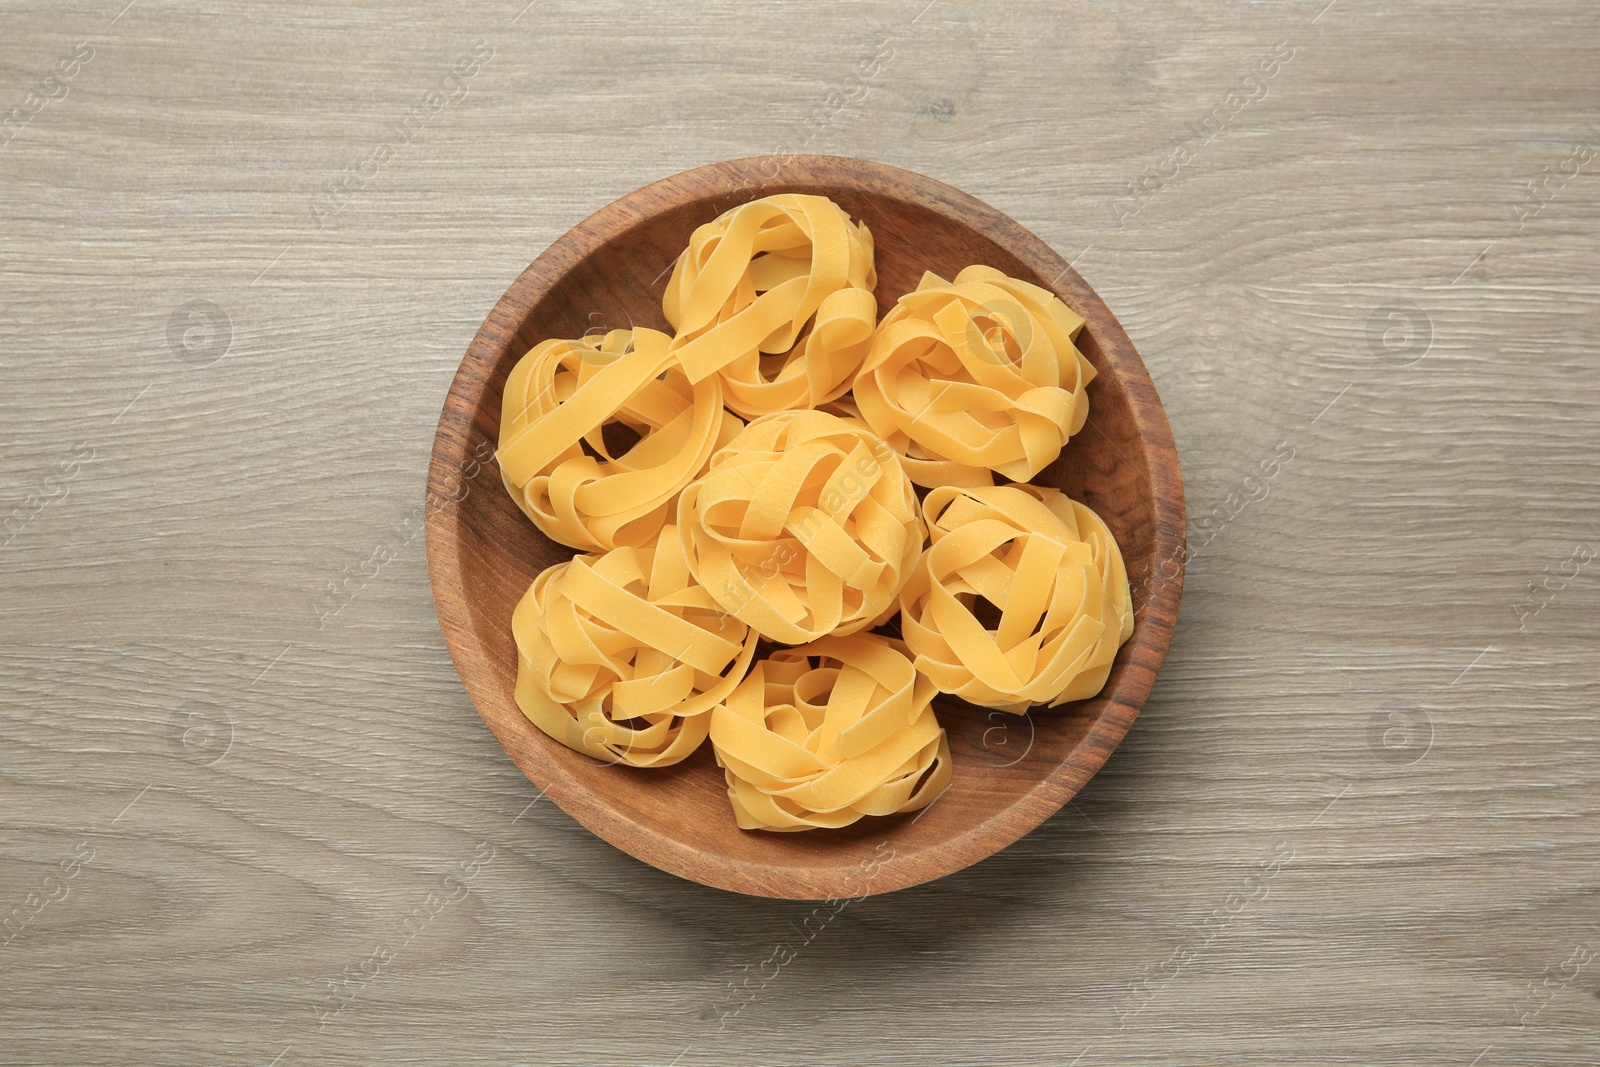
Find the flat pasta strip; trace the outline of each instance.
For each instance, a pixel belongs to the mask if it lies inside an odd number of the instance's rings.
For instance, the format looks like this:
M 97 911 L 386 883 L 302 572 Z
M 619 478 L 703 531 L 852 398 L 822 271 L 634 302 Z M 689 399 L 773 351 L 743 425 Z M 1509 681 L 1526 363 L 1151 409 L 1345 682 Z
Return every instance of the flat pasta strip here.
M 1119 646 L 1131 636 L 1133 625 L 1130 589 L 1121 553 L 1109 529 L 1091 509 L 1052 488 L 1027 485 L 935 488 L 922 503 L 932 542 L 901 593 L 901 630 L 917 666 L 939 689 L 974 704 L 1019 713 L 1036 704 L 1056 704 L 1093 697 L 1104 685 Z M 998 620 L 982 619 L 984 601 L 998 612 Z
M 539 529 L 554 540 L 579 549 L 600 550 L 649 544 L 668 520 L 673 500 L 682 487 L 704 470 L 711 453 L 743 424 L 723 408 L 720 382 L 714 378 L 691 385 L 669 350 L 667 335 L 643 328 L 572 340 L 548 340 L 535 347 L 513 367 L 504 390 L 498 459 L 508 492 Z M 625 449 L 613 449 L 604 432 L 613 427 L 629 431 L 637 440 Z
M 953 773 L 948 741 L 931 708 L 935 687 L 915 670 L 902 645 L 873 633 L 829 638 L 796 648 L 782 649 L 753 667 L 748 676 L 712 711 L 710 735 L 717 760 L 724 769 L 737 822 L 744 829 L 796 831 L 847 826 L 865 816 L 914 811 L 929 805 L 947 786 Z
M 687 248 L 677 260 L 663 298 L 663 313 L 676 332 L 671 345 L 692 383 L 714 376 L 721 378 L 726 406 L 748 419 L 780 410 L 811 409 L 846 392 L 865 355 L 877 318 L 873 238 L 869 230 L 824 196 L 782 193 L 742 204 L 696 229 Z
M 952 284 L 931 272 L 881 320 L 852 392 L 864 420 L 906 459 L 907 473 L 917 485 L 991 485 L 992 470 L 1013 481 L 1026 481 L 1056 459 L 1068 439 L 1082 428 L 1089 408 L 1085 388 L 1097 373 L 1074 344 L 1084 321 L 1050 292 L 978 264 L 963 269 Z
M 708 472 L 685 488 L 678 499 L 677 524 L 690 570 L 723 609 L 774 641 L 796 645 L 831 634 L 851 634 L 877 624 L 895 611 L 895 598 L 923 548 L 924 529 L 912 488 L 895 453 L 860 424 L 820 411 L 780 412 L 754 420 L 712 457 Z
M 616 548 L 602 555 L 580 556 L 542 571 L 514 611 L 512 627 L 519 655 L 515 700 L 527 718 L 548 735 L 571 748 L 603 760 L 637 767 L 666 766 L 683 760 L 703 742 L 710 728 L 709 711 L 747 675 L 759 635 L 725 613 L 690 576 L 675 527 L 668 525 L 652 545 Z

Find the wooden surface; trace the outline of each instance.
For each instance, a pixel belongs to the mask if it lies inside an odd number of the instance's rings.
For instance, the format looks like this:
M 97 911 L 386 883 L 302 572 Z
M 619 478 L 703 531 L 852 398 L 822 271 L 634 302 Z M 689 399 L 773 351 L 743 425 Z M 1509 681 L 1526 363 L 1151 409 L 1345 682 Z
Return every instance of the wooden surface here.
M 763 896 L 820 901 L 853 898 L 915 886 L 968 866 L 1016 840 L 1062 807 L 1106 761 L 1147 697 L 1171 638 L 1181 588 L 1183 497 L 1171 432 L 1145 367 L 1111 310 L 1059 256 L 1011 219 L 953 188 L 905 170 L 838 157 L 794 155 L 762 174 L 769 157 L 720 162 L 661 179 L 599 210 L 541 255 L 496 304 L 469 348 L 445 401 L 428 470 L 428 569 L 441 627 L 468 692 L 495 736 L 547 797 L 596 833 L 646 862 L 710 886 Z M 507 375 L 531 347 L 549 338 L 579 337 L 595 319 L 668 331 L 660 302 L 666 274 L 696 228 L 736 204 L 784 191 L 826 196 L 875 234 L 880 316 L 930 270 L 951 279 L 972 262 L 986 264 L 1036 285 L 1051 285 L 1086 320 L 1076 343 L 1095 369 L 1089 420 L 1059 457 L 1033 479 L 1093 506 L 1117 538 L 1135 596 L 1136 627 L 1098 696 L 1020 722 L 946 695 L 937 711 L 953 756 L 954 777 L 935 805 L 906 818 L 862 820 L 850 828 L 814 833 L 750 833 L 737 828 L 724 776 L 707 744 L 681 765 L 631 772 L 571 750 L 534 727 L 516 701 L 518 651 L 508 621 L 534 579 L 546 568 L 573 558 L 573 550 L 540 534 L 500 484 L 499 462 L 475 458 L 499 441 Z M 472 492 L 479 466 L 487 489 Z
M 1579 0 L 1184 4 L 648 4 L 268 5 L 28 1 L 0 14 L 0 197 L 0 494 L 6 502 L 0 738 L 0 1063 L 76 1063 L 1151 1064 L 1591 1064 L 1600 1046 L 1600 852 L 1595 431 L 1600 420 L 1596 11 Z M 1180 623 L 1160 681 L 1125 743 L 1073 804 L 1003 853 L 947 880 L 828 912 L 712 891 L 649 868 L 595 837 L 537 795 L 478 720 L 444 650 L 429 594 L 421 541 L 423 476 L 441 400 L 468 341 L 512 278 L 577 218 L 663 173 L 777 148 L 865 156 L 930 174 L 994 204 L 1070 258 L 1128 328 L 1163 396 L 1183 460 L 1193 552 Z

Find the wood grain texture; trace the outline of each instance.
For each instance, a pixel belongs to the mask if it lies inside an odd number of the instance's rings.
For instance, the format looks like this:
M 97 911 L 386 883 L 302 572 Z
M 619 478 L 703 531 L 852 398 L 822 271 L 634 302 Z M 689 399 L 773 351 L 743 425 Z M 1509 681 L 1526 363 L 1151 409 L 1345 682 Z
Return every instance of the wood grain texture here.
M 1600 577 L 1595 564 L 1600 413 L 1600 177 L 1592 160 L 1600 52 L 1593 5 L 1376 2 L 981 5 L 954 0 L 809 5 L 658 0 L 618 9 L 556 0 L 449 6 L 185 3 L 8 4 L 0 36 L 0 113 L 57 93 L 0 145 L 0 517 L 23 513 L 0 537 L 0 922 L 22 909 L 0 948 L 0 1063 L 912 1063 L 1585 1065 L 1599 1045 L 1600 792 Z M 541 800 L 479 721 L 452 667 L 429 597 L 419 510 L 437 415 L 462 353 L 510 280 L 574 221 L 664 173 L 778 149 L 865 157 L 933 176 L 994 205 L 1075 264 L 1129 331 L 1162 394 L 1183 464 L 1192 552 L 1180 622 L 1158 684 L 1117 753 L 1067 807 L 1002 853 L 946 879 L 814 918 L 812 905 L 741 897 L 696 886 L 631 859 Z M 482 42 L 494 50 L 454 100 L 396 131 Z M 82 42 L 95 50 L 60 91 L 43 83 Z M 847 79 L 875 54 L 887 56 L 862 91 Z M 351 188 L 318 225 L 327 185 Z M 1221 131 L 1194 134 L 1222 106 Z
M 1121 741 L 1154 683 L 1177 617 L 1185 558 L 1182 482 L 1168 421 L 1143 363 L 1113 313 L 1056 253 L 1004 215 L 949 186 L 897 168 L 837 157 L 799 154 L 721 162 L 663 178 L 599 210 L 542 253 L 507 290 L 475 337 L 446 397 L 428 471 L 428 569 L 442 629 L 468 692 L 495 736 L 546 796 L 605 839 L 657 867 L 707 885 L 762 896 L 817 901 L 855 899 L 918 885 L 978 862 L 1038 826 L 1079 791 Z M 515 698 L 518 653 L 509 628 L 512 612 L 541 570 L 570 560 L 575 552 L 538 532 L 506 493 L 468 491 L 467 477 L 501 481 L 496 461 L 477 462 L 499 441 L 506 376 L 531 348 L 545 340 L 633 326 L 669 331 L 660 306 L 667 273 L 697 227 L 750 200 L 783 192 L 826 196 L 875 234 L 880 319 L 929 271 L 949 279 L 976 262 L 1053 291 L 1086 321 L 1076 344 L 1095 368 L 1089 420 L 1058 458 L 1031 480 L 1089 504 L 1107 524 L 1121 549 L 1133 592 L 1136 625 L 1098 696 L 1015 721 L 947 695 L 937 702 L 956 770 L 949 786 L 924 812 L 900 818 L 865 819 L 845 829 L 799 834 L 751 833 L 734 823 L 725 780 L 708 744 L 679 765 L 647 771 L 608 766 L 545 735 L 524 716 Z

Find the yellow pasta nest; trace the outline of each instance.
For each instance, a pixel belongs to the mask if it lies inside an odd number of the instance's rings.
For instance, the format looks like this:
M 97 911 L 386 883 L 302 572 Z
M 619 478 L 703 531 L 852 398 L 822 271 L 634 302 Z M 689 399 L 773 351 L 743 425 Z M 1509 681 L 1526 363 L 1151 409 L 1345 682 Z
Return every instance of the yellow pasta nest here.
M 580 549 L 601 550 L 647 544 L 657 536 L 680 489 L 703 470 L 714 448 L 742 424 L 724 411 L 720 382 L 714 378 L 692 385 L 668 349 L 669 337 L 653 330 L 635 328 L 577 340 L 547 340 L 530 351 L 512 368 L 504 392 L 498 459 L 508 492 L 537 527 L 553 539 Z M 628 448 L 614 448 L 604 439 L 607 428 L 621 429 L 637 439 Z
M 1015 482 L 1025 482 L 1055 460 L 1070 437 L 1081 429 L 1089 411 L 1085 388 L 1096 373 L 1074 344 L 1084 320 L 1046 290 L 975 264 L 959 272 L 953 284 L 929 272 L 881 321 L 854 387 L 854 398 L 866 422 L 906 459 L 907 474 L 920 486 L 992 484 L 991 470 Z
M 643 547 L 621 547 L 597 556 L 580 556 L 542 571 L 514 611 L 512 627 L 520 658 L 515 697 L 523 713 L 544 732 L 570 747 L 600 759 L 638 767 L 665 766 L 681 761 L 704 741 L 710 724 L 708 712 L 746 676 L 759 635 L 723 613 L 704 589 L 692 582 L 675 529 L 669 525 L 655 542 Z
M 932 489 L 923 503 L 932 543 L 902 592 L 902 633 L 919 669 L 941 690 L 975 704 L 1020 713 L 1032 704 L 1054 704 L 1091 697 L 1102 689 L 1119 646 L 1131 635 L 1133 624 L 1129 585 L 1120 551 L 1110 531 L 1092 510 L 1054 489 L 1027 485 Z M 988 610 L 998 610 L 998 620 L 980 619 Z
M 931 708 L 934 686 L 916 672 L 906 654 L 887 638 L 864 634 L 851 637 L 830 637 L 802 647 L 781 650 L 754 666 L 744 681 L 711 714 L 711 738 L 718 762 L 724 767 L 735 817 L 742 828 L 792 831 L 846 826 L 866 815 L 886 815 L 924 808 L 944 790 L 952 774 L 948 741 Z
M 685 488 L 678 500 L 677 523 L 692 574 L 729 613 L 774 641 L 796 645 L 831 634 L 851 634 L 877 624 L 894 611 L 895 598 L 922 550 L 924 530 L 912 488 L 892 450 L 858 424 L 821 411 L 780 412 L 754 420 L 712 457 L 708 472 Z
M 855 224 L 836 203 L 816 195 L 782 194 L 748 202 L 699 227 L 677 261 L 663 299 L 664 314 L 676 332 L 672 345 L 691 382 L 720 375 L 728 407 L 749 419 L 779 410 L 810 409 L 847 391 L 864 355 L 877 318 L 873 238 L 865 225 Z

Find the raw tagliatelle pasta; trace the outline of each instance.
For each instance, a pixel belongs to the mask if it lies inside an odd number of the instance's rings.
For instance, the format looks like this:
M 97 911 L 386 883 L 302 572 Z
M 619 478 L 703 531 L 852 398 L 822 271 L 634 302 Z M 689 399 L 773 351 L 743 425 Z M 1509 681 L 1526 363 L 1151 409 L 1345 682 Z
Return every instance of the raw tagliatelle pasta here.
M 746 676 L 759 635 L 725 614 L 689 574 L 676 531 L 670 524 L 650 546 L 617 548 L 598 556 L 580 556 L 542 571 L 514 611 L 512 627 L 520 658 L 515 696 L 523 713 L 545 733 L 574 749 L 603 760 L 639 767 L 664 766 L 681 761 L 702 743 L 710 726 L 709 711 Z
M 1131 635 L 1133 624 L 1129 586 L 1119 547 L 1102 520 L 1092 510 L 1052 488 L 1024 485 L 938 488 L 930 491 L 923 504 L 932 542 L 902 591 L 902 633 L 919 669 L 941 690 L 978 705 L 1020 713 L 1030 705 L 1086 699 L 1102 689 L 1119 646 Z M 984 601 L 998 612 L 998 620 L 984 619 Z
M 930 272 L 878 322 L 874 235 L 828 198 L 788 192 L 747 202 L 698 227 L 674 266 L 661 305 L 673 334 L 642 328 L 539 343 L 512 368 L 504 392 L 498 458 L 508 492 L 542 532 L 585 553 L 543 570 L 515 608 L 511 625 L 518 653 L 515 699 L 528 721 L 561 744 L 605 762 L 644 768 L 677 765 L 709 739 L 740 828 L 782 832 L 844 827 L 864 818 L 925 809 L 952 781 L 951 748 L 931 702 L 939 692 L 1016 714 L 1097 694 L 1134 625 L 1128 579 L 1116 540 L 1096 513 L 1052 488 L 1022 484 L 1053 462 L 1088 418 L 1087 387 L 1096 372 L 1075 345 L 1085 321 L 1046 290 L 977 264 L 947 280 Z M 882 629 L 899 613 L 900 638 Z
M 1067 440 L 1081 429 L 1089 411 L 1085 388 L 1096 373 L 1074 344 L 1084 320 L 1045 290 L 978 264 L 963 269 L 952 283 L 930 273 L 881 320 L 852 392 L 865 421 L 906 459 L 907 474 L 920 486 L 992 484 L 991 470 L 1012 481 L 1026 481 L 1056 459 Z
M 884 815 L 921 809 L 943 792 L 952 773 L 947 739 L 930 706 L 935 691 L 896 643 L 877 635 L 863 634 L 849 637 L 830 637 L 799 648 L 783 649 L 755 665 L 745 680 L 711 714 L 711 739 L 717 759 L 724 769 L 736 818 L 741 828 L 788 831 L 847 826 L 866 815 Z
M 825 196 L 782 194 L 748 202 L 699 227 L 676 263 L 663 298 L 663 311 L 676 332 L 672 346 L 691 383 L 716 375 L 722 379 L 726 406 L 748 418 L 780 410 L 810 409 L 847 391 L 862 360 L 877 319 L 873 238 L 870 232 Z
M 647 544 L 657 536 L 680 489 L 703 470 L 714 448 L 739 428 L 740 421 L 724 411 L 720 381 L 713 377 L 692 385 L 668 349 L 670 338 L 659 332 L 642 328 L 571 340 L 546 340 L 527 353 L 512 369 L 504 391 L 498 460 L 508 492 L 537 527 L 556 541 L 588 551 Z M 605 440 L 608 427 L 636 439 L 627 447 L 616 447 Z
M 880 623 L 894 610 L 895 598 L 922 549 L 924 530 L 913 490 L 895 453 L 859 424 L 820 411 L 780 412 L 754 420 L 712 457 L 708 472 L 685 487 L 678 501 L 677 522 L 691 572 L 725 610 L 775 642 L 798 644 L 832 634 L 847 635 Z

